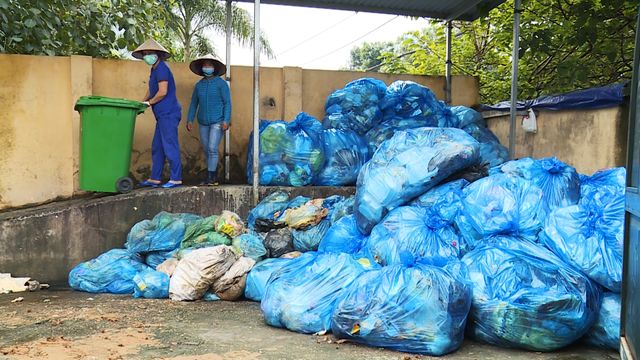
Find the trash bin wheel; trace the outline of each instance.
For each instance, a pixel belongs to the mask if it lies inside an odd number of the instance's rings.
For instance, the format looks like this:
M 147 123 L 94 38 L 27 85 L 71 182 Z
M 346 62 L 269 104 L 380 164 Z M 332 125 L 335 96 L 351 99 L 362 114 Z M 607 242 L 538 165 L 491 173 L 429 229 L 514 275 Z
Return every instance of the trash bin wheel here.
M 122 193 L 126 193 L 130 192 L 133 188 L 133 181 L 131 178 L 127 177 L 123 177 L 119 179 L 118 179 L 116 183 L 116 187 L 119 192 Z

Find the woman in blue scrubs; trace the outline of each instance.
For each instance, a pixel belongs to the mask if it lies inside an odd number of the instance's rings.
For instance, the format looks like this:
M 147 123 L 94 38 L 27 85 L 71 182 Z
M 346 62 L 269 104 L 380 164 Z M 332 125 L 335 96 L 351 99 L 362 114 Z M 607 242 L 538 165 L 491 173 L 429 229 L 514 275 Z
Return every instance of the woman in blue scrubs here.
M 174 188 L 182 185 L 182 168 L 178 135 L 178 126 L 181 119 L 181 107 L 177 99 L 175 82 L 171 71 L 165 60 L 170 57 L 169 52 L 154 40 L 150 39 L 141 45 L 132 53 L 133 57 L 144 60 L 145 63 L 151 67 L 148 85 L 148 90 L 143 101 L 151 106 L 156 120 L 156 126 L 152 144 L 152 170 L 150 178 L 139 184 L 144 187 L 153 187 Z M 170 167 L 170 180 L 161 186 L 164 163 L 168 160 Z

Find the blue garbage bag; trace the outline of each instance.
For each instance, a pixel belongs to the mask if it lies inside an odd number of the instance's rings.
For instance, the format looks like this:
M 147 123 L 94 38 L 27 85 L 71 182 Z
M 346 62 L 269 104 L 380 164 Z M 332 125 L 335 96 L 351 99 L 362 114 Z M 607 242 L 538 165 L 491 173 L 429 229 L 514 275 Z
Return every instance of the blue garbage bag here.
M 318 254 L 313 261 L 298 269 L 294 272 L 289 272 L 283 275 L 272 274 L 261 302 L 261 306 L 267 325 L 286 328 L 290 330 L 302 333 L 314 333 L 331 330 L 331 317 L 335 303 L 344 293 L 347 288 L 366 269 L 349 254 Z
M 424 86 L 411 81 L 403 81 L 399 80 L 392 83 L 387 89 L 384 99 L 380 104 L 383 114 L 383 122 L 395 117 L 406 119 L 414 119 L 422 123 L 424 127 L 437 127 L 442 116 L 446 108 L 443 103 L 439 101 L 431 90 Z
M 259 261 L 267 255 L 267 251 L 263 243 L 263 238 L 257 233 L 251 231 L 251 232 L 240 235 L 232 240 L 232 246 L 243 256 L 248 257 L 254 260 Z
M 322 124 L 312 117 L 305 113 L 300 113 L 290 122 L 279 121 L 262 122 L 260 126 L 260 175 L 259 179 L 261 185 L 291 186 L 302 186 L 309 185 L 322 168 L 324 164 L 324 153 L 322 143 Z M 252 163 L 253 159 L 253 143 L 252 136 L 249 144 L 247 166 L 247 178 L 249 182 L 253 177 Z
M 139 298 L 160 299 L 169 298 L 169 288 L 170 278 L 167 274 L 148 268 L 136 274 L 133 278 L 133 281 L 135 285 L 134 290 L 134 298 Z
M 602 302 L 596 322 L 583 338 L 586 343 L 593 346 L 618 351 L 620 347 L 620 328 L 621 306 L 621 298 L 620 294 L 609 292 L 603 294 Z
M 351 215 L 348 215 L 335 222 L 328 230 L 324 237 L 320 242 L 318 249 L 318 253 L 341 253 L 354 254 L 360 251 L 362 244 L 366 237 L 358 230 L 355 216 Z
M 94 293 L 132 294 L 134 291 L 134 284 L 133 279 L 136 274 L 148 268 L 142 261 L 141 257 L 135 254 L 132 254 L 125 249 L 112 249 L 102 254 L 96 258 L 76 265 L 69 273 L 68 280 L 70 287 L 77 290 Z
M 209 290 L 203 296 L 202 300 L 207 301 L 219 301 L 220 299 L 220 297 L 218 295 L 214 293 Z
M 601 292 L 598 286 L 572 267 L 566 264 L 544 247 L 525 241 L 520 241 L 504 237 L 498 237 L 466 254 L 462 260 L 467 266 L 472 284 L 472 305 L 466 332 L 478 340 L 502 347 L 526 349 L 536 351 L 553 351 L 569 345 L 586 333 L 596 320 L 601 299 Z
M 332 318 L 332 330 L 335 336 L 371 346 L 389 348 L 398 351 L 438 356 L 452 352 L 459 348 L 463 341 L 466 321 L 471 304 L 471 285 L 467 277 L 466 266 L 456 258 L 442 267 L 419 263 L 411 267 L 395 265 L 363 273 L 351 284 L 343 297 L 337 302 Z
M 575 169 L 554 157 L 550 157 L 537 160 L 530 158 L 524 158 L 517 160 L 510 161 L 490 170 L 490 174 L 503 173 L 521 177 L 531 181 L 539 187 L 543 191 L 544 208 L 547 213 L 556 208 L 577 204 L 580 198 L 580 185 L 579 176 Z
M 289 194 L 283 191 L 276 191 L 267 196 L 255 207 L 249 212 L 247 220 L 247 227 L 250 229 L 254 229 L 255 223 L 257 219 L 264 219 L 273 220 L 275 213 L 280 212 L 286 209 L 289 202 Z
M 450 128 L 420 128 L 396 133 L 393 138 L 383 143 L 368 163 L 363 168 L 357 181 L 355 212 L 359 228 L 363 234 L 369 234 L 372 228 L 391 210 L 407 203 L 438 184 L 454 173 L 477 163 L 478 159 L 478 143 L 462 130 Z
M 468 233 L 465 239 L 471 249 L 476 246 L 477 240 L 495 235 L 504 235 L 517 236 L 534 242 L 537 241 L 537 234 L 542 228 L 545 215 L 542 205 L 543 193 L 535 184 L 528 180 L 504 174 L 497 174 L 479 180 L 464 188 L 463 209 L 455 221 L 462 234 Z M 475 232 L 476 236 L 471 236 Z
M 316 225 L 304 230 L 293 230 L 291 231 L 293 239 L 294 249 L 301 252 L 316 251 L 321 241 L 324 237 L 331 226 L 331 222 L 329 219 L 325 218 Z
M 614 292 L 621 292 L 624 232 L 625 200 L 624 195 L 595 197 L 591 202 L 556 209 L 548 216 L 540 238 L 543 243 L 564 261 L 580 270 L 594 281 Z
M 590 176 L 582 175 L 580 177 L 580 189 L 581 197 L 580 202 L 582 203 L 591 201 L 596 194 L 602 194 L 606 193 L 611 194 L 606 196 L 624 196 L 626 188 L 626 170 L 623 166 L 622 167 L 614 168 L 600 170 Z
M 270 258 L 256 264 L 247 275 L 245 289 L 245 297 L 254 301 L 260 301 L 264 293 L 268 281 L 272 273 L 280 269 L 292 260 L 287 258 Z
M 462 189 L 470 183 L 464 179 L 460 179 L 436 186 L 414 200 L 410 205 L 427 208 L 433 208 L 438 214 L 442 218 L 452 223 L 462 208 L 462 200 L 463 194 Z
M 334 91 L 327 99 L 325 107 L 326 116 L 323 121 L 324 127 L 327 129 L 334 128 L 344 130 L 352 130 L 362 135 L 382 120 L 382 114 L 380 108 L 380 103 L 384 98 L 387 88 L 385 83 L 381 80 L 370 78 L 361 78 L 348 83 L 344 88 Z
M 147 253 L 144 257 L 144 262 L 149 266 L 154 269 L 168 259 L 173 257 L 177 253 L 177 249 L 172 251 L 160 251 Z
M 465 106 L 454 106 L 449 108 L 451 112 L 455 115 L 457 119 L 456 123 L 451 125 L 451 127 L 464 128 L 472 124 L 475 124 L 481 127 L 486 127 L 486 122 L 481 114 L 475 110 Z
M 353 185 L 356 183 L 357 177 L 362 167 L 370 158 L 369 150 L 365 139 L 352 130 L 348 130 L 328 129 L 323 132 L 323 140 L 325 159 L 325 163 L 323 168 L 318 175 L 315 184 L 326 186 L 342 186 Z
M 440 259 L 444 261 L 453 258 L 458 258 L 460 253 L 459 242 L 459 237 L 451 223 L 443 219 L 431 208 L 427 208 L 411 206 L 403 206 L 393 210 L 378 224 L 373 229 L 363 245 L 369 255 L 378 263 L 384 266 L 399 264 L 410 264 L 421 258 Z
M 474 123 L 462 128 L 466 132 L 479 142 L 480 146 L 479 153 L 480 163 L 492 167 L 497 166 L 503 163 L 509 159 L 508 149 L 499 143 L 499 139 L 487 128 Z
M 433 127 L 437 127 L 434 122 L 425 123 L 419 119 L 412 118 L 392 117 L 368 131 L 365 135 L 366 140 L 369 148 L 369 152 L 373 155 L 382 143 L 392 138 L 395 133 L 400 131 L 414 129 L 428 126 Z
M 160 251 L 173 251 L 179 247 L 185 232 L 187 226 L 194 222 L 202 219 L 202 217 L 197 215 L 184 213 L 174 214 L 163 211 L 159 213 L 151 220 L 144 220 L 135 224 L 128 234 L 125 246 L 128 251 L 133 254 L 143 254 Z
M 353 214 L 355 201 L 355 196 L 351 196 L 347 198 L 335 204 L 334 204 L 328 216 L 330 219 L 332 224 L 334 224 L 340 219 L 345 216 Z

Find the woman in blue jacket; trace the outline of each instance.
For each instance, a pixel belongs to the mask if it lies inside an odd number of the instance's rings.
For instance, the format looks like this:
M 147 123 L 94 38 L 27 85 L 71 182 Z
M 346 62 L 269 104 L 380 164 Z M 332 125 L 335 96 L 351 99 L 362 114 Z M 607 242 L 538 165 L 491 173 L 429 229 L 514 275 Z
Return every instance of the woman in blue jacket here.
M 170 53 L 153 39 L 149 39 L 132 52 L 132 56 L 142 60 L 151 67 L 147 92 L 143 100 L 146 104 L 151 106 L 156 120 L 156 125 L 152 145 L 152 169 L 150 178 L 139 184 L 144 187 L 158 187 L 161 183 L 165 161 L 168 160 L 170 167 L 170 180 L 161 187 L 166 188 L 179 187 L 182 183 L 182 171 L 181 156 L 178 138 L 178 126 L 181 119 L 181 107 L 177 99 L 175 80 L 169 67 L 164 61 L 170 57 Z
M 219 145 L 224 132 L 229 128 L 231 117 L 231 98 L 228 84 L 220 76 L 226 73 L 226 66 L 212 55 L 206 55 L 191 62 L 190 67 L 191 71 L 204 78 L 197 82 L 194 88 L 188 114 L 187 130 L 192 131 L 193 122 L 197 117 L 201 143 L 205 153 L 208 171 L 205 185 L 218 185 L 217 174 L 218 154 Z

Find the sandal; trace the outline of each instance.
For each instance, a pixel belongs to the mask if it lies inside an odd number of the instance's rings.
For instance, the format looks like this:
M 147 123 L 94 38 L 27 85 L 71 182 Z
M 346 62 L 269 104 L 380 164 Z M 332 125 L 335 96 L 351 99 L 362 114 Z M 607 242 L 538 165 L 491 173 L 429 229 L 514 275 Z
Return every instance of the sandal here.
M 151 187 L 156 188 L 154 187 L 158 187 L 162 184 L 160 182 L 156 182 L 158 183 L 148 180 L 150 179 L 148 179 L 144 181 L 139 183 L 139 186 L 142 187 Z
M 167 189 L 174 188 L 182 186 L 182 182 L 176 182 L 168 181 L 168 182 L 162 185 L 161 187 Z

